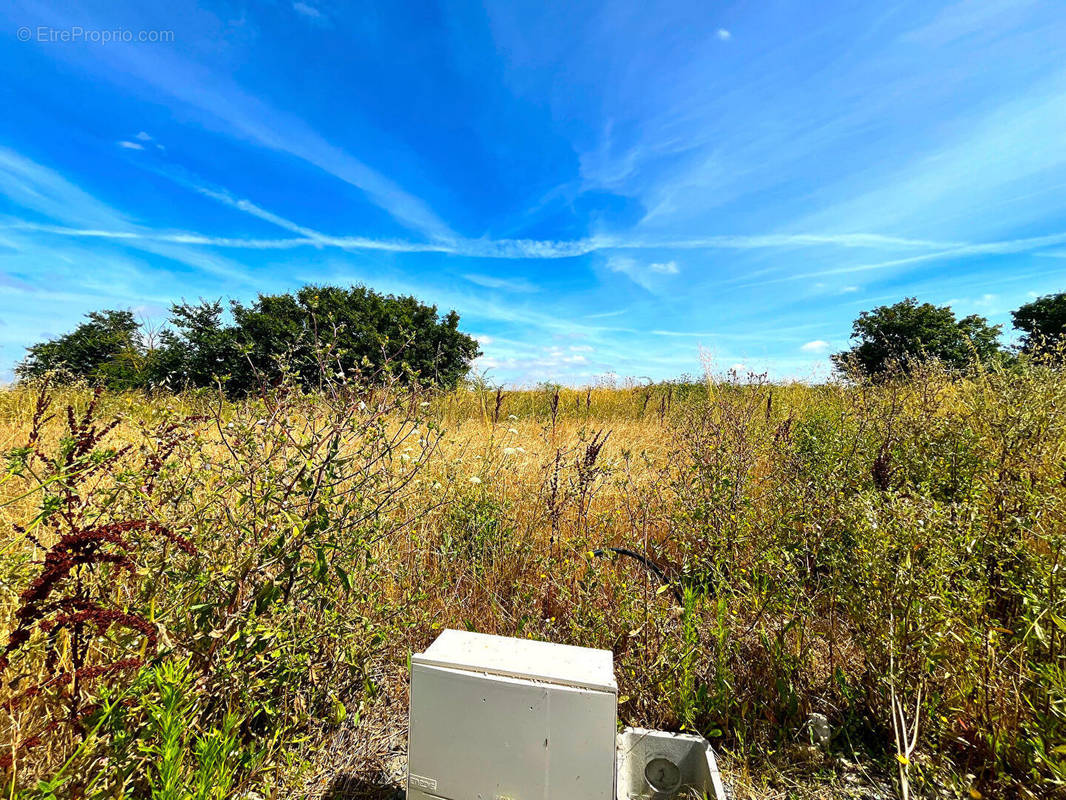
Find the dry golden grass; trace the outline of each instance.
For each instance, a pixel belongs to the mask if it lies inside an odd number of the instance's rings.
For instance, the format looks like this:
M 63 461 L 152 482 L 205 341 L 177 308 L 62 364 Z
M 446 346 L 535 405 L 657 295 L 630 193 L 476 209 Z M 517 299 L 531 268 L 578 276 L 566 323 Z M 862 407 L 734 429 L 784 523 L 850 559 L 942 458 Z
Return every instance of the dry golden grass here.
M 151 536 L 138 539 L 133 575 L 92 564 L 81 577 L 102 603 L 145 618 L 160 632 L 157 649 L 128 630 L 83 635 L 86 665 L 142 655 L 138 701 L 120 714 L 108 705 L 136 678 L 124 672 L 80 688 L 82 709 L 104 705 L 83 723 L 59 725 L 37 748 L 22 744 L 72 703 L 71 690 L 55 687 L 10 706 L 1 748 L 15 757 L 11 793 L 55 774 L 74 752 L 64 792 L 114 796 L 148 791 L 169 748 L 188 753 L 228 714 L 236 716 L 234 792 L 385 797 L 377 787 L 402 771 L 407 657 L 449 626 L 613 649 L 623 723 L 703 732 L 722 750 L 740 794 L 754 796 L 868 796 L 893 789 L 897 769 L 888 709 L 890 688 L 909 698 L 923 687 L 922 746 L 907 775 L 922 791 L 1044 793 L 1066 775 L 1059 756 L 1066 716 L 1060 704 L 1062 639 L 1053 620 L 1065 618 L 1056 569 L 1064 535 L 1066 427 L 1059 412 L 1066 390 L 1060 373 L 1034 365 L 1015 374 L 989 373 L 964 382 L 934 371 L 901 382 L 866 387 L 718 384 L 514 392 L 466 391 L 430 396 L 340 386 L 315 397 L 281 390 L 267 398 L 234 403 L 209 395 L 103 395 L 95 417 L 119 420 L 92 452 L 122 451 L 77 487 L 79 526 L 145 518 L 193 542 L 194 558 Z M 68 528 L 55 513 L 41 518 L 42 501 L 92 459 L 49 472 L 48 459 L 65 450 L 65 403 L 79 415 L 92 398 L 86 389 L 62 389 L 34 448 L 42 458 L 22 469 L 15 458 L 0 488 L 0 619 L 13 631 L 21 593 L 41 568 L 35 564 Z M 48 639 L 39 632 L 12 657 L 0 702 L 74 666 L 69 631 L 56 638 L 54 663 L 47 663 Z M 163 662 L 182 664 L 191 677 L 180 740 L 161 745 L 159 669 Z M 37 393 L 21 388 L 0 392 L 0 449 L 13 454 L 30 438 Z M 836 735 L 829 755 L 811 748 L 805 722 L 811 711 L 828 715 Z M 666 584 L 631 558 L 591 555 L 604 546 L 643 553 L 664 571 Z M 187 786 L 203 768 L 188 754 L 178 773 Z

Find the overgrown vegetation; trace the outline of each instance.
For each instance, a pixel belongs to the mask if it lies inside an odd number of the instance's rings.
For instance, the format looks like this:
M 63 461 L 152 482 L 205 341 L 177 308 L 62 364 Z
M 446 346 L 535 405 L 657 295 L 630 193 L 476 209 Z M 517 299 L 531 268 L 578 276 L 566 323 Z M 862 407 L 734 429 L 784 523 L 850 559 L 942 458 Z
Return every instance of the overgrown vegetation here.
M 407 657 L 449 626 L 607 648 L 615 652 L 623 723 L 699 731 L 714 741 L 741 796 L 874 796 L 906 791 L 912 796 L 1049 796 L 1066 786 L 1066 601 L 1060 579 L 1066 532 L 1066 377 L 1051 362 L 1024 358 L 1013 366 L 981 365 L 964 373 L 929 365 L 870 383 L 774 386 L 755 376 L 687 384 L 500 392 L 486 388 L 428 392 L 404 382 L 361 383 L 330 369 L 310 392 L 297 377 L 238 401 L 214 391 L 145 395 L 26 384 L 0 393 L 0 440 L 9 458 L 0 491 L 0 613 L 10 640 L 1 674 L 5 793 L 19 798 L 357 796 L 396 771 L 393 759 L 403 752 Z M 665 573 L 669 586 L 632 558 L 591 555 L 605 545 L 643 553 Z M 825 749 L 811 742 L 810 714 L 826 715 L 833 736 Z M 63 556 L 69 568 L 42 593 L 40 580 Z

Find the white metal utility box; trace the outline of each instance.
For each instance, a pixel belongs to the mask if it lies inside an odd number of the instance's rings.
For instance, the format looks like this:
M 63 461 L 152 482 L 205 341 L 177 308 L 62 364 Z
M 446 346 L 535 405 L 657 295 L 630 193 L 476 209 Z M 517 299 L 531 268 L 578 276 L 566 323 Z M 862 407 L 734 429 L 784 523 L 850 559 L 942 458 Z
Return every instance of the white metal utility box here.
M 407 800 L 615 800 L 616 694 L 612 652 L 446 629 L 425 652 L 412 656 Z

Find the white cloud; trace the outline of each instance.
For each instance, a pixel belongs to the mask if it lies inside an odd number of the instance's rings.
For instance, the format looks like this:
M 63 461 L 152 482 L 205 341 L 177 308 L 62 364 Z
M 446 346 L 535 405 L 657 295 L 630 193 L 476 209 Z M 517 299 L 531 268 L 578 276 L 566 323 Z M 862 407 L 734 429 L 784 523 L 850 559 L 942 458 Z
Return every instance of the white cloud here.
M 805 352 L 818 353 L 823 352 L 829 348 L 830 344 L 823 340 L 816 340 L 805 343 L 800 349 Z
M 634 282 L 649 291 L 654 293 L 658 287 L 654 275 L 673 275 L 679 272 L 676 262 L 672 261 L 647 264 L 646 266 L 631 257 L 618 255 L 609 257 L 606 262 L 607 269 L 624 274 Z
M 627 275 L 631 277 L 637 273 L 638 265 L 635 259 L 627 256 L 614 256 L 607 259 L 606 265 L 609 270 Z
M 971 313 L 994 314 L 999 310 L 999 295 L 992 293 L 985 293 L 978 297 L 957 297 L 949 299 L 945 304 L 949 306 L 960 316 Z
M 323 15 L 319 10 L 303 2 L 294 2 L 292 8 L 300 14 L 315 20 L 321 19 Z
M 126 149 L 137 150 L 143 150 L 144 148 L 142 144 L 135 142 L 125 140 L 117 141 L 118 146 Z
M 581 377 L 592 377 L 588 369 L 593 363 L 584 355 L 567 351 L 557 346 L 545 347 L 532 347 L 521 345 L 514 349 L 499 355 L 481 357 L 475 362 L 479 369 L 496 369 L 516 372 L 532 379 L 542 379 L 546 374 L 556 380 L 563 380 L 573 384 Z
M 717 38 L 722 41 L 726 41 L 731 40 L 732 36 L 731 32 L 727 29 L 723 28 L 719 28 L 716 32 Z
M 840 288 L 840 293 L 843 294 L 858 292 L 861 287 L 855 285 L 851 285 Z
M 539 288 L 534 284 L 522 278 L 502 278 L 494 276 L 475 274 L 466 274 L 462 277 L 475 284 L 487 288 L 526 293 L 538 292 Z
M 156 142 L 152 136 L 143 130 L 136 134 L 133 138 L 144 143 L 151 143 L 159 152 L 165 152 L 166 148 L 158 142 Z M 129 147 L 135 143 L 129 142 L 121 142 L 122 147 L 123 146 Z M 133 149 L 144 149 L 143 145 L 137 144 Z
M 662 274 L 678 274 L 679 270 L 676 261 L 672 260 L 668 262 L 658 263 L 653 263 L 649 265 L 649 270 Z

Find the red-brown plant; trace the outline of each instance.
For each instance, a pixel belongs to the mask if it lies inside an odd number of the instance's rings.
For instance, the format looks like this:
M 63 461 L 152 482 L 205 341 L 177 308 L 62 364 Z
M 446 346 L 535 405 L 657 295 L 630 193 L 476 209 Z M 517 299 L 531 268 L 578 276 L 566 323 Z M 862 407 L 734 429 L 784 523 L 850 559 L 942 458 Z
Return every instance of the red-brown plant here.
M 49 700 L 41 729 L 21 740 L 21 751 L 31 749 L 64 724 L 78 731 L 83 718 L 95 708 L 87 701 L 88 689 L 102 679 L 138 669 L 156 653 L 158 634 L 155 626 L 141 614 L 117 607 L 114 597 L 118 574 L 137 575 L 135 533 L 165 540 L 187 554 L 196 554 L 192 543 L 161 525 L 146 519 L 100 522 L 101 509 L 94 505 L 92 477 L 115 465 L 131 448 L 105 448 L 103 440 L 118 424 L 117 418 L 99 427 L 94 420 L 101 394 L 97 391 L 80 417 L 71 405 L 66 408 L 67 430 L 55 453 L 45 453 L 42 444 L 42 431 L 55 416 L 47 414 L 52 400 L 45 385 L 38 397 L 26 446 L 12 452 L 13 472 L 31 480 L 42 495 L 40 510 L 30 525 L 14 528 L 45 552 L 38 574 L 20 595 L 14 626 L 0 655 L 0 674 L 8 671 L 13 657 L 28 652 L 38 630 L 43 638 L 43 665 L 45 677 L 4 702 L 0 708 L 10 715 L 36 697 Z M 162 429 L 159 450 L 145 458 L 142 487 L 150 495 L 157 476 L 181 434 L 177 425 Z M 134 656 L 104 645 L 122 639 L 113 635 L 122 629 L 143 643 Z M 12 767 L 14 752 L 0 755 L 0 769 Z

